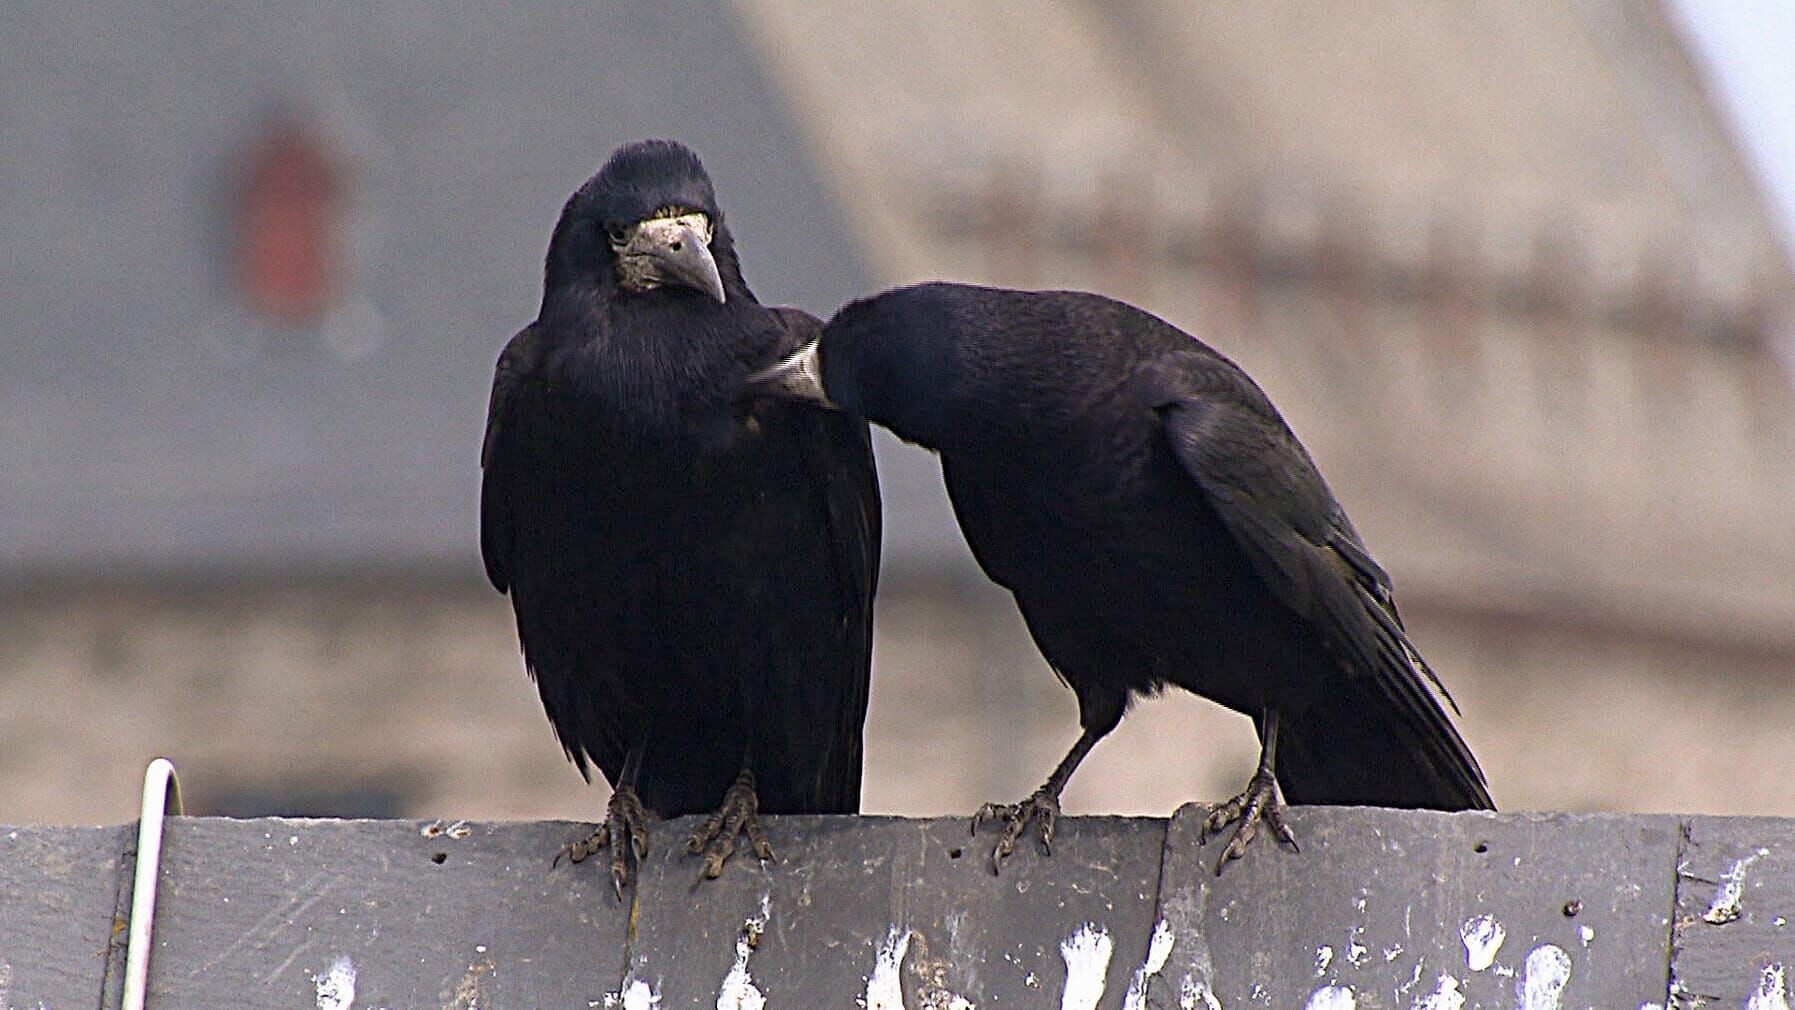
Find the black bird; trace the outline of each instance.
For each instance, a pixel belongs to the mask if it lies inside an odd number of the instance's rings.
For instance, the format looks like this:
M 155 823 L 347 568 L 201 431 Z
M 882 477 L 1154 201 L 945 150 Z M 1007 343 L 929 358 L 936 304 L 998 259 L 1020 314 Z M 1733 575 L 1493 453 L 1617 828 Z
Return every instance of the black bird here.
M 489 580 L 511 598 L 525 660 L 565 752 L 586 779 L 595 763 L 615 791 L 594 835 L 561 850 L 577 861 L 609 845 L 618 897 L 646 846 L 648 816 L 716 812 L 688 843 L 714 878 L 744 832 L 760 859 L 772 858 L 755 812 L 850 813 L 858 810 L 880 527 L 878 492 L 866 422 L 773 399 L 741 400 L 746 376 L 786 356 L 818 332 L 819 321 L 795 309 L 762 307 L 746 285 L 709 177 L 693 152 L 672 141 L 647 141 L 623 146 L 565 204 L 549 245 L 540 315 L 508 342 L 497 362 L 482 453 L 481 550 Z
M 1006 821 L 992 864 L 998 867 L 1032 818 L 1048 847 L 1061 791 L 1081 759 L 1118 724 L 1133 697 L 1176 684 L 1253 718 L 1262 744 L 1260 765 L 1246 790 L 1210 814 L 1208 832 L 1240 822 L 1216 869 L 1243 853 L 1261 819 L 1294 848 L 1277 795 L 1298 804 L 1350 804 L 1450 810 L 1493 808 L 1481 770 L 1435 696 L 1451 698 L 1406 636 L 1386 575 L 1372 557 L 1305 450 L 1259 387 L 1234 363 L 1188 334 L 1137 308 L 1086 292 L 1018 292 L 936 282 L 900 289 L 848 305 L 829 322 L 820 341 L 754 379 L 783 395 L 837 404 L 937 453 L 964 537 L 985 573 L 1012 592 L 1039 649 L 1078 697 L 1082 735 L 1042 788 L 1018 805 L 986 805 L 976 818 Z

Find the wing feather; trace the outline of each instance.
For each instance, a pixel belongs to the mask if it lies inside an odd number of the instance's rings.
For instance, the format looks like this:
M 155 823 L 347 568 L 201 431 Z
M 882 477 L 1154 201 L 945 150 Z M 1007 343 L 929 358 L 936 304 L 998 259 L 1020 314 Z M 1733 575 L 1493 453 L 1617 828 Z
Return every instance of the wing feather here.
M 1251 379 L 1226 359 L 1191 352 L 1168 356 L 1145 366 L 1144 381 L 1175 457 L 1204 495 L 1276 599 L 1316 626 L 1349 675 L 1370 678 L 1414 739 L 1429 753 L 1429 763 L 1459 790 L 1489 806 L 1482 771 L 1441 705 L 1458 707 L 1408 637 L 1396 609 L 1389 578 L 1371 556 L 1302 445 Z

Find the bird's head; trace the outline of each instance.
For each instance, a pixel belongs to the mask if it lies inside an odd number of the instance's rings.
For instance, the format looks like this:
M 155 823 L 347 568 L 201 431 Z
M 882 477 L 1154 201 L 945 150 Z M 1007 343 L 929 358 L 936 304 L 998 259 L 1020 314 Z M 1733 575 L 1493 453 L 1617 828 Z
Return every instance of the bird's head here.
M 852 302 L 828 321 L 821 335 L 778 364 L 754 374 L 750 380 L 763 394 L 856 413 L 888 428 L 903 439 L 939 449 L 953 443 L 963 426 L 960 393 L 967 381 L 961 345 L 966 332 L 950 299 L 939 297 L 945 285 L 919 285 Z
M 731 282 L 739 285 L 739 272 L 709 176 L 693 151 L 675 141 L 649 140 L 628 144 L 616 150 L 602 168 L 569 199 L 558 222 L 549 252 L 546 283 L 551 294 L 560 288 L 594 282 L 632 295 L 658 291 L 697 293 L 725 304 Z

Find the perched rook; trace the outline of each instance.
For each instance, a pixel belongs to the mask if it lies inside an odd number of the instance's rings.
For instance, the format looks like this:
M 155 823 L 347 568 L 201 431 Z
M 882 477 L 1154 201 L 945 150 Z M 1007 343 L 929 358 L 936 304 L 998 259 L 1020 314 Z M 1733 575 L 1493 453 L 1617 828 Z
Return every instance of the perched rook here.
M 1240 856 L 1262 822 L 1294 848 L 1278 795 L 1298 804 L 1354 804 L 1449 810 L 1493 807 L 1481 770 L 1440 703 L 1451 698 L 1408 639 L 1390 585 L 1302 446 L 1262 391 L 1234 363 L 1176 327 L 1131 306 L 1088 293 L 1012 291 L 939 283 L 900 289 L 848 305 L 828 323 L 821 340 L 755 379 L 784 395 L 839 406 L 937 452 L 964 537 L 985 573 L 1012 592 L 1037 646 L 1078 698 L 1082 735 L 1039 791 L 1018 804 L 986 806 L 975 819 L 1005 822 L 992 862 L 999 866 L 1032 819 L 1048 847 L 1061 792 L 1082 758 L 1118 724 L 1133 697 L 1175 684 L 1252 717 L 1262 744 L 1260 764 L 1244 792 L 1212 811 L 1208 829 L 1238 825 L 1216 868 Z
M 715 813 L 689 843 L 714 878 L 743 833 L 759 857 L 771 858 L 756 812 L 848 813 L 858 810 L 880 524 L 878 494 L 865 421 L 772 399 L 742 400 L 745 379 L 814 337 L 820 323 L 798 310 L 763 308 L 746 285 L 710 181 L 695 154 L 675 142 L 651 141 L 624 146 L 566 203 L 550 242 L 539 317 L 509 341 L 497 363 L 482 454 L 481 550 L 491 583 L 511 597 L 524 657 L 565 752 L 585 777 L 595 763 L 615 791 L 594 835 L 562 849 L 575 860 L 608 847 L 618 897 L 646 847 L 648 817 Z

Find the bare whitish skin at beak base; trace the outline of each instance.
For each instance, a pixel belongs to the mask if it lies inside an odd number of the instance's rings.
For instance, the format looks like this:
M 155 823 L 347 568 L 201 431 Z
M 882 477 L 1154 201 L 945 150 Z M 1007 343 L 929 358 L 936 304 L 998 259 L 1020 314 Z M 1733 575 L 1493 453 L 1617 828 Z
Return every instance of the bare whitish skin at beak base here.
M 717 265 L 709 247 L 712 229 L 707 215 L 694 213 L 664 218 L 653 218 L 639 223 L 628 241 L 619 250 L 620 265 L 628 281 L 645 290 L 663 283 L 672 283 L 703 292 L 719 303 L 726 303 L 726 294 Z
M 819 342 L 814 340 L 778 364 L 750 375 L 749 382 L 759 387 L 761 392 L 784 399 L 804 401 L 834 410 L 842 409 L 829 398 L 822 384 Z

